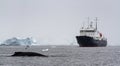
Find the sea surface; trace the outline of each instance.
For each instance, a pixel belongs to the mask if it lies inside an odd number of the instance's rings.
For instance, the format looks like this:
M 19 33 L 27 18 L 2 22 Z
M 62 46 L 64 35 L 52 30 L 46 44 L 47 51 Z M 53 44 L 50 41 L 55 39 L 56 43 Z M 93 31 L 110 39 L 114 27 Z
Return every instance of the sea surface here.
M 112 47 L 86 47 L 70 46 L 30 46 L 30 47 L 26 49 L 26 46 L 0 46 L 0 66 L 120 66 L 120 47 L 114 47 L 116 46 Z M 48 57 L 40 57 L 36 56 L 32 57 L 13 57 L 10 55 L 15 54 L 13 53 L 18 51 L 29 52 L 35 52 L 39 53 L 50 56 Z

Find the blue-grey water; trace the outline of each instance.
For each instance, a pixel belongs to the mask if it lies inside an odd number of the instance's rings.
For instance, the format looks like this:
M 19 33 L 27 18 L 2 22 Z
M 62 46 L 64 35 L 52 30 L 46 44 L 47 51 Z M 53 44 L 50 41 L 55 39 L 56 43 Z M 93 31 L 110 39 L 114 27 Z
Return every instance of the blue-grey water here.
M 120 66 L 120 47 L 86 47 L 70 46 L 30 46 L 29 48 L 25 49 L 25 46 L 0 46 L 0 66 Z M 36 57 L 38 56 L 32 57 L 12 57 L 9 55 L 15 54 L 13 53 L 18 51 L 23 51 L 36 52 L 44 54 L 50 56 L 48 57 Z

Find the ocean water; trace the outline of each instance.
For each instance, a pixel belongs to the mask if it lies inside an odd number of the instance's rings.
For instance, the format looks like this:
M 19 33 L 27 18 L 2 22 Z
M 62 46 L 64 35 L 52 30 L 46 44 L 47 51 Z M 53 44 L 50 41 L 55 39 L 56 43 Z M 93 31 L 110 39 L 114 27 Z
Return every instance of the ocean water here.
M 86 47 L 70 46 L 30 46 L 29 48 L 25 49 L 25 46 L 0 46 L 0 66 L 120 66 L 120 47 Z M 36 57 L 38 56 L 30 57 L 13 57 L 10 55 L 15 54 L 13 53 L 18 51 L 35 52 L 36 52 L 50 56 L 48 57 Z

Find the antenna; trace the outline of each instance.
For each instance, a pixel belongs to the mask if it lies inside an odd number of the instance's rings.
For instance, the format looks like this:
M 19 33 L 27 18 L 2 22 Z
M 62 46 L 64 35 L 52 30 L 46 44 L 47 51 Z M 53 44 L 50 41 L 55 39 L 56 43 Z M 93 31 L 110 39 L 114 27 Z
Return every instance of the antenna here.
M 92 29 L 93 22 L 91 20 L 90 26 Z
M 86 28 L 85 27 L 84 28 L 85 24 L 83 21 L 83 24 L 82 29 Z

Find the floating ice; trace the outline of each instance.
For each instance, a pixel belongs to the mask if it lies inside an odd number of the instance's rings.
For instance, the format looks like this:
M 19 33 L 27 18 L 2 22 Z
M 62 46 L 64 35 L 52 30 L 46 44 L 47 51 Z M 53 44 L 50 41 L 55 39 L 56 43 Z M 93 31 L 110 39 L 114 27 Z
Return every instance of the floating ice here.
M 48 51 L 50 49 L 44 49 L 41 51 Z
M 31 45 L 37 42 L 32 38 L 26 37 L 28 38 L 22 39 L 14 37 L 9 39 L 8 39 L 1 43 L 1 45 L 9 46 L 13 46 L 26 45 Z

